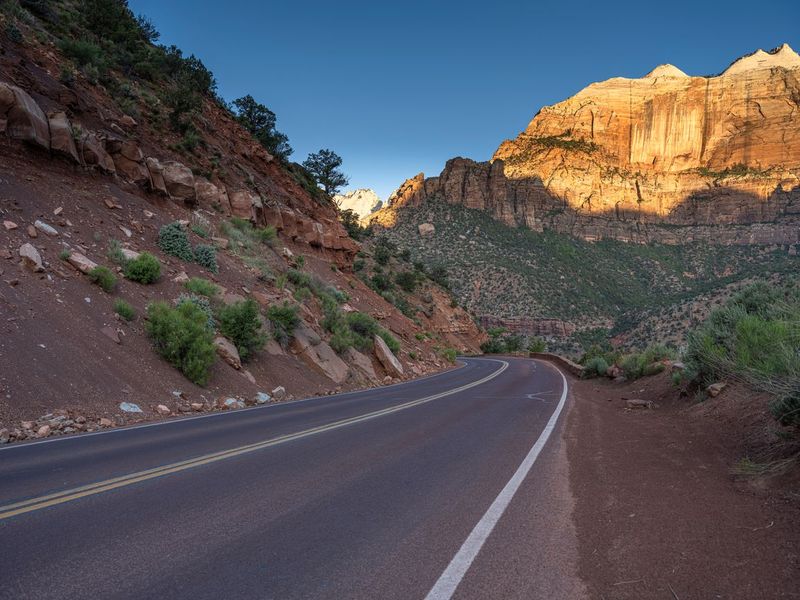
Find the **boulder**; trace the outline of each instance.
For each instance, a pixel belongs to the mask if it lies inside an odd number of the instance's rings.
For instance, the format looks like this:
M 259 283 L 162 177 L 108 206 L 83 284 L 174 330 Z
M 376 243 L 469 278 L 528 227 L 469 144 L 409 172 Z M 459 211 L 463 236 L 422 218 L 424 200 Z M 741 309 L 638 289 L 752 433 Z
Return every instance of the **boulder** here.
M 67 258 L 67 262 L 79 271 L 85 274 L 87 274 L 93 269 L 97 267 L 98 265 L 84 255 L 76 251 L 72 251 Z
M 343 383 L 351 373 L 348 366 L 327 343 L 323 341 L 312 329 L 305 325 L 301 325 L 295 331 L 291 344 L 291 349 L 293 353 L 300 356 L 310 367 L 324 375 L 338 384 Z
M 255 403 L 260 405 L 265 404 L 271 402 L 272 398 L 269 393 L 261 392 L 257 392 L 255 399 Z
M 378 359 L 388 373 L 394 377 L 401 377 L 404 372 L 403 366 L 389 348 L 384 340 L 377 334 L 374 337 L 374 343 L 375 353 Z
M 5 119 L 6 124 L 5 131 L 9 137 L 25 141 L 50 150 L 50 140 L 49 123 L 47 117 L 38 105 L 28 93 L 16 86 L 0 82 L 0 119 Z
M 12 221 L 6 220 L 2 222 L 6 231 L 11 231 L 17 229 L 18 227 L 17 223 L 16 223 Z
M 128 248 L 121 248 L 121 253 L 124 258 L 128 261 L 137 259 L 140 255 L 140 253 Z
M 204 406 L 203 404 L 198 402 L 195 402 L 190 404 L 191 409 L 196 412 L 200 412 L 204 410 Z
M 41 257 L 37 249 L 31 243 L 26 243 L 19 247 L 19 255 L 22 259 L 25 266 L 35 272 L 39 272 L 44 271 L 44 269 Z
M 145 165 L 148 170 L 150 189 L 165 196 L 169 196 L 163 174 L 163 167 L 157 159 L 152 157 L 147 157 L 145 160 Z
M 195 185 L 195 178 L 190 168 L 176 161 L 166 161 L 161 164 L 163 168 L 162 173 L 167 192 L 174 199 L 193 204 L 196 198 Z
M 144 162 L 144 158 L 138 145 L 134 142 L 130 140 L 126 140 L 113 145 L 115 152 L 111 153 L 117 173 L 127 180 L 139 185 L 143 185 L 150 182 L 150 173 L 148 168 Z
M 50 138 L 50 146 L 52 151 L 60 153 L 71 158 L 77 163 L 81 162 L 76 146 L 71 125 L 64 112 L 55 112 L 48 115 Z
M 113 423 L 110 419 L 103 417 L 99 419 L 98 423 L 100 427 L 113 427 Z M 129 412 L 141 412 L 141 410 L 137 410 L 139 411 L 126 411 Z M 129 404 L 127 403 L 123 403 L 119 406 L 122 407 L 122 404 Z M 138 408 L 136 404 L 131 406 L 135 406 Z
M 79 155 L 86 166 L 95 167 L 106 173 L 111 174 L 116 173 L 116 168 L 113 160 L 111 156 L 106 150 L 102 141 L 95 132 L 90 132 L 81 136 L 77 145 Z
M 199 204 L 213 206 L 217 205 L 228 208 L 228 198 L 224 187 L 219 187 L 209 181 L 202 178 L 197 178 L 195 182 L 195 193 L 196 199 Z
M 710 397 L 717 397 L 727 386 L 727 382 L 717 382 L 708 386 L 706 389 L 707 392 Z
M 276 400 L 282 400 L 285 398 L 286 392 L 285 388 L 282 386 L 278 386 L 271 391 L 271 396 Z
M 123 412 L 134 413 L 142 413 L 142 410 L 137 404 L 128 402 L 123 402 L 119 404 L 120 411 L 121 409 Z
M 370 358 L 355 349 L 351 347 L 344 353 L 344 357 L 354 370 L 362 376 L 368 381 L 376 384 L 379 380 Z
M 228 197 L 231 213 L 235 216 L 247 219 L 252 219 L 254 215 L 254 207 L 257 201 L 260 201 L 259 197 L 249 190 L 238 190 L 240 191 L 229 192 Z
M 156 411 L 159 415 L 166 416 L 171 415 L 171 411 L 166 405 L 160 404 L 156 406 Z
M 428 237 L 434 235 L 435 231 L 435 226 L 430 223 L 423 223 L 418 226 L 418 231 L 421 237 Z
M 238 351 L 233 343 L 221 336 L 217 336 L 214 340 L 214 344 L 218 355 L 226 362 L 235 369 L 241 369 L 241 360 Z
M 39 438 L 43 438 L 48 436 L 51 432 L 51 426 L 49 425 L 43 425 L 37 430 L 36 437 Z
M 226 398 L 220 403 L 220 408 L 225 409 L 237 409 L 246 407 L 244 401 L 237 398 Z
M 116 344 L 122 344 L 120 339 L 119 334 L 116 329 L 111 327 L 107 326 L 101 329 L 101 333 L 102 333 Z
M 59 235 L 57 230 L 53 227 L 46 223 L 40 220 L 36 220 L 34 223 L 34 227 L 40 231 L 50 236 L 55 237 Z
M 654 404 L 651 400 L 635 399 L 626 399 L 626 408 L 631 409 L 650 409 L 654 408 Z

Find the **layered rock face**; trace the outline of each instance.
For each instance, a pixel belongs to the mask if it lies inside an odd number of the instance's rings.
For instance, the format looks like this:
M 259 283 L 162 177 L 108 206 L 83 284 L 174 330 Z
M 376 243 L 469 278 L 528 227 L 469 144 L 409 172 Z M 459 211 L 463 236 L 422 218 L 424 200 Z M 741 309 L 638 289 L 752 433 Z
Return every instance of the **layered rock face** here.
M 382 202 L 376 192 L 371 189 L 357 189 L 341 194 L 334 195 L 333 199 L 337 206 L 342 210 L 351 210 L 357 214 L 359 218 L 364 219 L 380 208 L 382 204 Z
M 761 51 L 735 61 L 721 76 L 692 78 L 671 65 L 662 65 L 641 79 L 615 78 L 589 86 L 568 100 L 542 109 L 516 139 L 503 142 L 487 164 L 460 158 L 450 160 L 440 176 L 426 179 L 422 174 L 404 183 L 389 200 L 390 205 L 417 205 L 432 197 L 486 211 L 509 226 L 523 225 L 535 230 L 550 228 L 590 239 L 611 238 L 637 242 L 658 241 L 669 243 L 700 240 L 723 243 L 797 243 L 800 217 L 800 58 L 787 44 L 769 53 Z M 377 223 L 392 225 L 391 210 L 378 212 Z M 675 225 L 688 227 L 676 234 Z

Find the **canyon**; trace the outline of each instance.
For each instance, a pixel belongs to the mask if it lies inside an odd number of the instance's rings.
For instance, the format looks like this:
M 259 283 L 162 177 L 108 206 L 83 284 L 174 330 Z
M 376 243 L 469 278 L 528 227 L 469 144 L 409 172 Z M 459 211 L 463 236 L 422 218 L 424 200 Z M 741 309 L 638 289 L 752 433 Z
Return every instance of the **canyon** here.
M 540 231 L 548 229 L 589 240 L 612 239 L 628 242 L 678 244 L 697 241 L 720 244 L 795 244 L 800 235 L 800 56 L 785 44 L 769 52 L 759 51 L 734 61 L 722 74 L 708 77 L 690 77 L 672 65 L 661 65 L 640 79 L 618 77 L 589 85 L 568 100 L 541 109 L 517 138 L 502 142 L 489 162 L 481 162 L 459 157 L 448 161 L 440 176 L 426 178 L 422 173 L 404 182 L 371 220 L 391 228 L 397 207 L 423 205 L 430 197 L 484 211 L 506 225 Z

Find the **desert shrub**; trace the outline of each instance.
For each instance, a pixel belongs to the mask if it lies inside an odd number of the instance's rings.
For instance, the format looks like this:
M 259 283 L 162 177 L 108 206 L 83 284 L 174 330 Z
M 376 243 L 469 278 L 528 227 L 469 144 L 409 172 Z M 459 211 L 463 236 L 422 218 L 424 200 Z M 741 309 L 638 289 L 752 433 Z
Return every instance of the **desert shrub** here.
M 143 251 L 137 258 L 126 262 L 123 268 L 123 272 L 126 278 L 130 280 L 145 284 L 151 284 L 158 280 L 160 276 L 161 265 L 157 258 L 151 254 Z
M 440 351 L 441 356 L 451 364 L 455 362 L 457 355 L 457 351 L 453 348 L 445 348 Z
M 125 301 L 121 299 L 117 299 L 114 303 L 114 311 L 127 321 L 132 321 L 136 315 L 135 310 L 130 304 Z
M 364 260 L 359 258 L 358 258 L 354 260 L 353 265 L 353 270 L 354 272 L 358 272 L 363 270 L 366 264 Z
M 120 265 L 124 265 L 127 261 L 123 252 L 123 248 L 120 242 L 116 239 L 112 239 L 109 243 L 107 254 L 108 258 L 116 264 Z
M 190 243 L 187 232 L 179 222 L 174 222 L 163 226 L 159 230 L 158 244 L 159 248 L 167 254 L 177 257 L 185 261 L 190 262 L 194 260 L 195 256 Z
M 191 293 L 209 298 L 214 298 L 219 294 L 220 288 L 212 282 L 206 279 L 198 277 L 193 277 L 184 283 L 184 287 Z
M 385 245 L 381 244 L 375 246 L 374 253 L 374 259 L 378 264 L 383 265 L 387 265 L 391 257 L 391 250 Z
M 539 353 L 547 351 L 547 343 L 545 339 L 537 336 L 534 336 L 528 340 L 528 352 L 534 352 Z
M 272 305 L 267 310 L 267 317 L 272 325 L 274 338 L 282 345 L 286 344 L 299 324 L 301 320 L 298 314 L 298 306 L 289 304 L 285 301 L 283 305 Z
M 63 260 L 67 260 L 70 257 L 71 253 L 69 250 L 65 249 L 59 252 L 59 259 Z
M 438 284 L 442 287 L 446 289 L 450 289 L 450 285 L 449 276 L 446 268 L 442 265 L 437 265 L 430 269 L 429 278 Z
M 104 266 L 97 266 L 89 271 L 88 276 L 91 281 L 101 287 L 105 292 L 109 293 L 113 291 L 117 282 L 117 278 L 111 270 Z
M 395 283 L 402 289 L 407 292 L 412 293 L 415 291 L 419 282 L 417 274 L 411 271 L 403 271 L 396 274 L 395 279 Z
M 297 286 L 306 287 L 310 288 L 311 284 L 311 276 L 308 274 L 303 272 L 296 269 L 289 269 L 286 274 L 288 281 Z
M 800 427 L 800 388 L 796 388 L 793 392 L 781 396 L 771 401 L 769 405 L 769 409 L 774 418 L 782 425 Z
M 609 366 L 605 359 L 599 355 L 588 360 L 584 365 L 584 377 L 590 378 L 593 377 L 604 377 L 609 367 Z
M 189 379 L 199 385 L 205 385 L 208 380 L 210 367 L 213 363 L 216 355 L 213 343 L 213 333 L 207 328 L 207 315 L 193 303 L 187 302 L 173 308 L 163 302 L 155 302 L 147 307 L 148 318 L 146 324 L 146 331 L 152 339 L 157 352 L 171 364 L 177 368 Z
M 210 303 L 208 298 L 192 294 L 182 294 L 176 299 L 175 306 L 181 306 L 182 304 L 189 303 L 193 304 L 205 314 L 207 318 L 207 326 L 209 330 L 214 331 L 216 328 L 216 323 Z
M 261 228 L 255 230 L 255 235 L 259 241 L 268 245 L 272 245 L 277 238 L 277 232 L 275 227 L 270 225 L 265 227 Z
M 261 323 L 259 319 L 258 304 L 250 298 L 231 305 L 221 307 L 217 314 L 220 330 L 223 335 L 232 341 L 237 348 L 242 361 L 247 361 L 258 350 L 264 345 L 265 338 L 261 331 Z
M 620 365 L 626 377 L 632 380 L 645 376 L 649 376 L 654 375 L 664 370 L 664 365 L 659 361 L 674 358 L 675 354 L 672 350 L 660 344 L 650 346 L 641 353 L 632 353 L 622 358 Z
M 218 268 L 216 256 L 216 249 L 214 246 L 202 244 L 198 244 L 194 249 L 194 258 L 197 263 L 198 264 L 213 273 L 218 273 Z
M 370 285 L 375 291 L 379 292 L 386 292 L 392 289 L 393 285 L 391 280 L 387 274 L 381 273 L 375 273 L 370 280 Z

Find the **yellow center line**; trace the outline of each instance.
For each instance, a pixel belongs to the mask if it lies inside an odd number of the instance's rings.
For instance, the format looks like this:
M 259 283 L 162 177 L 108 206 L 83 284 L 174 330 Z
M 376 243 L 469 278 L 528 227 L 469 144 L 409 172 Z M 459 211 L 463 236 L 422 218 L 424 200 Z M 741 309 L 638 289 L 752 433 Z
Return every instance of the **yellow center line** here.
M 509 363 L 505 361 L 497 361 L 502 363 L 500 368 L 486 377 L 468 384 L 430 396 L 372 412 L 270 439 L 169 464 L 46 495 L 33 498 L 0 507 L 0 520 L 49 507 L 145 481 L 234 457 L 266 448 L 355 424 L 390 414 L 473 388 L 495 378 L 508 368 Z

